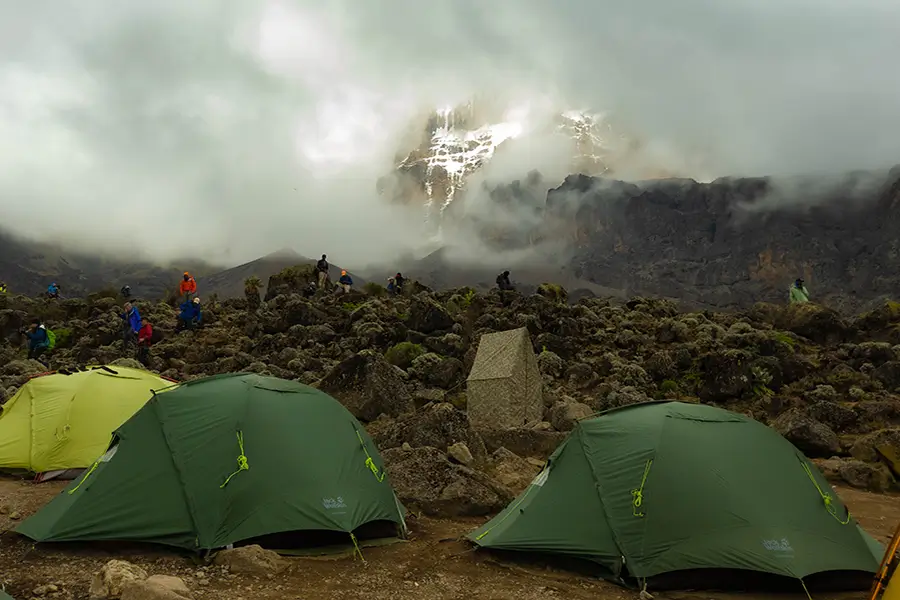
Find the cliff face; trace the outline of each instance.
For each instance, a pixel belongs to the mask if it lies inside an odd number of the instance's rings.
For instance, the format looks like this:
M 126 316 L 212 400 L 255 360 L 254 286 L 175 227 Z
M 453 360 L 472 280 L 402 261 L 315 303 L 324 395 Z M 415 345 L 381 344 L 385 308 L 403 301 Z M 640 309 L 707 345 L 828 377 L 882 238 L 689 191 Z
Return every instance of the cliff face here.
M 569 239 L 575 251 L 571 266 L 576 276 L 601 285 L 624 289 L 633 294 L 648 293 L 678 298 L 693 303 L 724 308 L 747 306 L 758 301 L 786 302 L 788 285 L 798 276 L 804 277 L 815 300 L 843 311 L 855 310 L 880 297 L 895 294 L 900 286 L 900 213 L 900 168 L 896 168 L 884 179 L 860 192 L 859 177 L 852 176 L 813 203 L 803 206 L 773 199 L 779 188 L 769 178 L 721 179 L 705 185 L 691 180 L 665 180 L 636 184 L 572 175 L 548 194 L 542 230 L 543 239 Z

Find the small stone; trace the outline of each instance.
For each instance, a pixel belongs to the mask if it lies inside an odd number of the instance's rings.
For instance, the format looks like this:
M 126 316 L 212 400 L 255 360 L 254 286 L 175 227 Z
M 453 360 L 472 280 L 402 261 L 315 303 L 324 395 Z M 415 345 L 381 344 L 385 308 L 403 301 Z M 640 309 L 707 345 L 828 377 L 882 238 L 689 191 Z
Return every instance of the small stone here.
M 8 518 L 11 520 L 18 520 L 22 517 L 19 511 L 13 511 L 8 514 Z
M 449 446 L 447 450 L 449 457 L 456 462 L 465 466 L 469 466 L 474 462 L 474 458 L 471 452 L 464 442 L 459 442 Z
M 59 588 L 53 584 L 47 584 L 45 585 L 38 586 L 31 592 L 35 596 L 42 597 L 50 594 L 58 592 Z

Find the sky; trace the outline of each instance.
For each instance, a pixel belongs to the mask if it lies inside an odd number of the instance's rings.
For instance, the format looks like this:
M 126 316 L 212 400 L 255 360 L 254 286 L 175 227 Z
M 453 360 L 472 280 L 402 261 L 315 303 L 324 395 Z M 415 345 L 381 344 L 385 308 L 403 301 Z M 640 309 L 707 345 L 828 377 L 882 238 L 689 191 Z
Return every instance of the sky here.
M 535 114 L 550 107 L 610 111 L 621 125 L 653 150 L 653 159 L 687 177 L 780 174 L 886 167 L 900 161 L 900 87 L 894 63 L 900 54 L 900 0 L 677 0 L 490 0 L 384 0 L 380 2 L 291 0 L 78 2 L 67 0 L 0 2 L 0 226 L 39 239 L 61 240 L 128 256 L 190 256 L 233 264 L 288 246 L 311 257 L 326 251 L 335 261 L 357 263 L 384 257 L 416 244 L 421 234 L 421 211 L 388 206 L 376 193 L 375 180 L 391 170 L 395 154 L 415 115 L 480 94 L 508 98 L 511 105 L 531 107 Z M 502 171 L 509 175 L 560 162 L 553 144 L 533 144 Z

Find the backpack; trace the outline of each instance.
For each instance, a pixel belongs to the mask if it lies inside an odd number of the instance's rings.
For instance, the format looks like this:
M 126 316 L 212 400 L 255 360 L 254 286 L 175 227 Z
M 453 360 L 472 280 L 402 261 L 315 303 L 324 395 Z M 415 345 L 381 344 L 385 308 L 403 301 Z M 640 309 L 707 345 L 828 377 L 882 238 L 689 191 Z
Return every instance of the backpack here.
M 46 331 L 48 342 L 48 350 L 52 350 L 55 346 L 56 342 L 56 337 L 53 331 L 46 329 Z

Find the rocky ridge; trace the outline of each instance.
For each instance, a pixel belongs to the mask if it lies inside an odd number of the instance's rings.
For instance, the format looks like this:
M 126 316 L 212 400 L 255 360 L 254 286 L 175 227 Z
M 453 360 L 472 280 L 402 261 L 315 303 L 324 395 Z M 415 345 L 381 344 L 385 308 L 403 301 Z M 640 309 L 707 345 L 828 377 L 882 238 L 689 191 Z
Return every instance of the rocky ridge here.
M 400 499 L 416 513 L 437 516 L 484 515 L 499 510 L 530 481 L 577 420 L 606 409 L 656 399 L 709 403 L 747 414 L 771 426 L 820 463 L 828 475 L 864 489 L 883 491 L 897 487 L 896 456 L 900 455 L 900 304 L 889 302 L 850 319 L 815 304 L 787 306 L 760 304 L 740 313 L 681 312 L 672 301 L 639 297 L 623 302 L 589 297 L 570 305 L 565 289 L 545 283 L 532 295 L 495 291 L 482 295 L 467 287 L 437 293 L 413 281 L 403 297 L 390 297 L 376 283 L 346 295 L 302 296 L 309 267 L 285 270 L 269 280 L 265 299 L 248 290 L 247 297 L 205 303 L 203 329 L 175 334 L 176 308 L 164 302 L 138 302 L 138 308 L 157 333 L 149 367 L 163 375 L 181 381 L 225 372 L 246 371 L 302 381 L 337 397 L 364 423 L 379 446 Z M 99 294 L 55 302 L 12 296 L 0 298 L 0 404 L 30 377 L 47 369 L 39 363 L 26 360 L 15 331 L 37 314 L 57 333 L 58 346 L 49 357 L 53 370 L 98 363 L 132 364 L 122 353 L 118 298 Z M 519 429 L 477 433 L 467 424 L 465 382 L 482 334 L 525 326 L 530 333 L 544 382 L 544 418 Z

